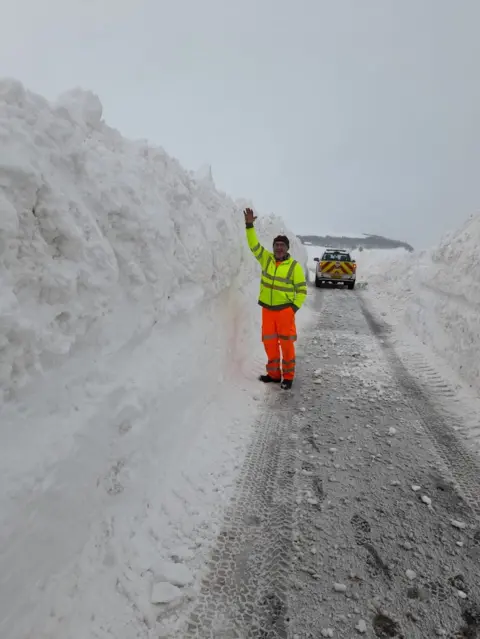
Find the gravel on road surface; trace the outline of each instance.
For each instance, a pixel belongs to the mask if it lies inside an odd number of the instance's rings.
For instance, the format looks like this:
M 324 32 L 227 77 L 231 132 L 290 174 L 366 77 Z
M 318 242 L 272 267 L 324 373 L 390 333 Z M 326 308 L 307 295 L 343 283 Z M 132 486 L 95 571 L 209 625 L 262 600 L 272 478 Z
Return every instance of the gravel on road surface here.
M 377 321 L 359 293 L 340 289 L 312 291 L 316 319 L 297 354 L 298 377 L 291 393 L 268 387 L 265 407 L 259 417 L 240 478 L 235 499 L 230 506 L 198 596 L 181 637 L 228 639 L 396 637 L 406 639 L 444 637 L 451 639 L 480 637 L 480 471 L 477 457 L 466 450 L 451 427 L 444 401 L 437 411 L 435 396 L 411 377 L 389 341 L 388 327 Z

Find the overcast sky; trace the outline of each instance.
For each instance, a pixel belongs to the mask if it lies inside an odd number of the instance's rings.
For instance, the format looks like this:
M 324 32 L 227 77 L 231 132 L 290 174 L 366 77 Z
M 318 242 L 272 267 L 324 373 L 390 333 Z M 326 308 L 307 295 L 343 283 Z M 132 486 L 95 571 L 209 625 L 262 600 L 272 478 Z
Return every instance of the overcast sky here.
M 18 77 L 27 87 L 50 98 L 75 85 L 94 90 L 102 99 L 106 121 L 128 137 L 145 138 L 162 146 L 191 170 L 209 162 L 218 187 L 234 196 L 251 198 L 260 212 L 281 214 L 298 233 L 365 232 L 385 234 L 423 246 L 436 241 L 444 231 L 458 226 L 469 214 L 479 209 L 480 195 L 480 0 L 14 0 L 0 0 L 0 75 Z

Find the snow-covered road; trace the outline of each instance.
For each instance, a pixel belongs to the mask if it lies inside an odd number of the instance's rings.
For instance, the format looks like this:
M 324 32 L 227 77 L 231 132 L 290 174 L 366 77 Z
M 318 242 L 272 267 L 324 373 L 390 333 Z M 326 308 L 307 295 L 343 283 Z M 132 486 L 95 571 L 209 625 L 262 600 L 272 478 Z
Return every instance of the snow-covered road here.
M 477 575 L 480 567 L 480 473 L 477 455 L 460 437 L 470 426 L 474 404 L 436 370 L 433 357 L 401 338 L 370 305 L 369 295 L 346 290 L 320 290 L 310 287 L 309 308 L 300 322 L 299 377 L 292 393 L 258 386 L 254 376 L 263 362 L 262 356 L 230 370 L 224 360 L 237 355 L 224 350 L 225 343 L 234 344 L 230 295 L 220 296 L 199 324 L 187 317 L 168 333 L 154 328 L 115 356 L 116 365 L 105 359 L 93 380 L 76 365 L 76 377 L 65 377 L 62 393 L 46 379 L 25 405 L 19 404 L 2 449 L 4 467 L 22 468 L 25 475 L 12 476 L 3 511 L 4 531 L 0 550 L 1 636 L 10 639 L 156 638 L 239 638 L 382 637 L 475 637 L 480 630 L 480 595 Z M 169 590 L 173 600 L 167 606 L 150 603 L 151 588 L 169 557 L 180 564 L 175 570 L 188 570 L 187 588 Z M 170 352 L 171 387 L 157 387 L 165 361 L 154 354 Z M 58 427 L 34 431 L 51 405 L 55 404 Z M 198 368 L 184 369 L 191 348 L 203 362 L 203 376 Z M 20 466 L 13 455 L 29 432 L 31 441 Z M 80 407 L 79 425 L 73 419 L 76 393 L 90 402 Z M 215 332 L 205 333 L 207 314 L 216 317 Z M 53 446 L 51 467 L 46 451 Z M 164 421 L 175 414 L 175 425 Z
M 453 407 L 450 414 L 448 401 L 438 402 L 438 376 L 417 378 L 411 375 L 389 339 L 389 328 L 375 317 L 360 294 L 342 290 L 311 291 L 317 317 L 299 352 L 299 380 L 292 395 L 282 394 L 276 387 L 268 390 L 266 404 L 257 421 L 234 501 L 229 509 L 198 598 L 193 602 L 188 622 L 180 626 L 175 637 L 269 638 L 352 637 L 476 637 L 480 631 L 480 526 L 480 468 L 477 457 L 466 449 L 451 427 L 460 418 L 446 383 L 442 386 Z M 165 630 L 173 619 L 162 617 Z
M 435 250 L 416 255 L 358 252 L 358 275 L 369 282 L 368 291 L 311 291 L 307 305 L 299 314 L 299 379 L 291 395 L 260 385 L 255 379 L 264 366 L 257 299 L 260 268 L 245 243 L 242 209 L 251 202 L 233 200 L 215 188 L 211 171 L 189 172 L 161 149 L 126 139 L 104 122 L 99 98 L 90 92 L 72 90 L 52 103 L 27 90 L 16 80 L 0 81 L 0 287 L 0 395 L 2 399 L 0 465 L 0 639 L 157 639 L 161 637 L 252 637 L 371 636 L 431 637 L 438 630 L 472 638 L 478 625 L 477 592 L 471 576 L 478 568 L 479 472 L 476 451 L 480 450 L 478 245 L 480 217 L 476 216 Z M 283 220 L 273 215 L 258 217 L 259 240 L 268 247 L 278 232 L 290 236 L 292 256 L 306 265 L 307 251 Z M 311 259 L 321 249 L 310 246 Z

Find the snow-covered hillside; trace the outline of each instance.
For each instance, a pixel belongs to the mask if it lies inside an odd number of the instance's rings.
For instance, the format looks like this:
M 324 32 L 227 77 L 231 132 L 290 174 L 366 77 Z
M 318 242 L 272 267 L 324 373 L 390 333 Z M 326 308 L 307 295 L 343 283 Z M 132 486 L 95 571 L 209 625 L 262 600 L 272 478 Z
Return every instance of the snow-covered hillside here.
M 12 80 L 0 81 L 0 384 L 4 399 L 1 422 L 0 477 L 0 635 L 9 639 L 112 636 L 125 638 L 147 636 L 153 613 L 149 598 L 157 562 L 174 556 L 200 568 L 204 550 L 216 533 L 221 508 L 227 497 L 243 452 L 259 389 L 254 376 L 264 369 L 257 298 L 259 268 L 245 245 L 242 205 L 214 189 L 210 168 L 188 173 L 161 149 L 125 139 L 102 121 L 102 107 L 97 96 L 75 89 L 52 104 Z M 279 218 L 259 218 L 259 235 L 266 244 L 281 230 L 292 238 L 292 253 L 305 265 L 307 253 Z
M 371 253 L 365 251 L 357 256 L 360 272 L 369 283 L 368 295 L 386 310 L 394 324 L 404 324 L 411 330 L 429 347 L 444 359 L 449 368 L 453 369 L 470 385 L 480 390 L 480 254 L 478 249 L 480 241 L 480 214 L 472 217 L 457 231 L 451 233 L 434 249 L 414 254 L 387 251 Z

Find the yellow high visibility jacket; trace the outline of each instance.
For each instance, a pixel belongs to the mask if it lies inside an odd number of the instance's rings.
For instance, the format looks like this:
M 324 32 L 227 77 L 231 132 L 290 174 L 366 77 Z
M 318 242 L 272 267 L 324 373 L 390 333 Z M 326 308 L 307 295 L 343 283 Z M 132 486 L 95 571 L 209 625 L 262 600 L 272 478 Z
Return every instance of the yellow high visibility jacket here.
M 280 310 L 291 307 L 296 311 L 303 305 L 307 295 L 307 287 L 306 278 L 302 266 L 290 256 L 283 261 L 277 263 L 273 254 L 264 248 L 259 242 L 254 226 L 246 228 L 246 234 L 249 247 L 263 269 L 260 284 L 259 305 L 272 310 Z

